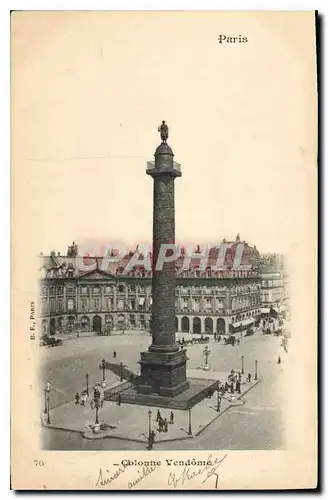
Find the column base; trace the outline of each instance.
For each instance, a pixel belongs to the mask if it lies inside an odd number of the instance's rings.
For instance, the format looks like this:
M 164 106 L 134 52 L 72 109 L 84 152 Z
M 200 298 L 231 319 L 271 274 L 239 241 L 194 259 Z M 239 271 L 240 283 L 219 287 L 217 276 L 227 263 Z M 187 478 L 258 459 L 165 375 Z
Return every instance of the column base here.
M 175 397 L 188 389 L 190 385 L 186 378 L 186 361 L 187 363 L 186 349 L 169 353 L 148 351 L 141 353 L 140 366 L 141 364 L 141 374 L 137 388 L 138 392 L 142 394 L 155 394 L 167 397 Z

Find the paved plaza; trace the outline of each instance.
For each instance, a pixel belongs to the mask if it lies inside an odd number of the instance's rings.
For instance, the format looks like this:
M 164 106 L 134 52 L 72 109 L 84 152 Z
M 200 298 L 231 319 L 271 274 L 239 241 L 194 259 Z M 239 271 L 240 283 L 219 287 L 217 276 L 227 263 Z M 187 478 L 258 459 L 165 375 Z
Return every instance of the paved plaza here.
M 284 360 L 281 366 L 277 364 L 278 353 L 283 357 L 280 338 L 269 335 L 262 335 L 258 330 L 253 336 L 241 338 L 240 344 L 233 346 L 210 341 L 209 370 L 204 372 L 204 343 L 187 347 L 188 363 L 188 377 L 223 380 L 233 368 L 239 372 L 242 366 L 241 356 L 244 356 L 244 372 L 254 377 L 255 359 L 258 363 L 259 382 L 255 387 L 247 386 L 246 382 L 242 384 L 242 392 L 249 391 L 231 406 L 223 400 L 220 414 L 215 411 L 216 396 L 204 400 L 192 410 L 192 440 L 188 435 L 188 411 L 174 411 L 175 423 L 170 425 L 167 433 L 157 433 L 155 419 L 157 409 L 152 407 L 152 425 L 156 433 L 156 449 L 233 449 L 275 449 L 283 447 L 281 404 L 280 398 Z M 89 427 L 94 421 L 95 413 L 89 406 L 85 408 L 73 403 L 75 392 L 80 392 L 86 387 L 86 373 L 89 373 L 89 389 L 102 380 L 102 373 L 98 366 L 103 358 L 109 361 L 121 362 L 132 372 L 139 373 L 140 352 L 148 348 L 151 338 L 147 333 L 132 332 L 121 335 L 74 338 L 64 341 L 62 346 L 42 349 L 42 378 L 51 384 L 50 414 L 53 428 L 44 428 L 44 447 L 50 449 L 143 449 L 148 431 L 148 415 L 149 407 L 133 405 L 118 405 L 114 402 L 105 402 L 103 408 L 99 410 L 100 420 L 111 425 L 110 438 L 94 439 Z M 109 387 L 120 384 L 120 378 L 108 370 L 105 378 Z M 169 417 L 169 409 L 164 409 L 163 416 Z M 113 360 L 114 349 L 118 356 Z M 186 340 L 190 337 L 184 334 Z

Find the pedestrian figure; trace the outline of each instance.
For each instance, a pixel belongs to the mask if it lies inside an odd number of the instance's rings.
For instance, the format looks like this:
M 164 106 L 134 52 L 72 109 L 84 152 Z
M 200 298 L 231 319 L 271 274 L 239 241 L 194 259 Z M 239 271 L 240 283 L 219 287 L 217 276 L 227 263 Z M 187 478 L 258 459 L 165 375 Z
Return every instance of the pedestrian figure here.
M 238 372 L 238 379 L 241 384 L 242 376 L 241 372 Z
M 236 392 L 240 394 L 241 393 L 241 389 L 240 382 L 238 379 L 236 382 Z
M 225 388 L 224 386 L 225 392 L 228 392 L 229 388 L 229 386 L 228 382 L 225 382 Z
M 251 381 L 251 377 L 252 377 L 250 373 L 248 373 L 248 378 L 247 376 L 248 379 L 249 384 Z
M 87 401 L 87 395 L 85 391 L 83 391 L 83 392 L 80 399 L 80 404 L 83 406 L 85 406 Z
M 281 358 L 279 354 L 278 359 L 278 364 L 281 364 Z
M 155 432 L 153 431 L 151 431 L 150 435 L 149 433 L 148 441 L 148 445 L 147 449 L 150 450 L 154 449 L 153 448 L 153 446 L 155 439 Z
M 163 428 L 164 432 L 168 432 L 168 423 L 167 418 L 165 418 L 163 424 Z
M 159 409 L 158 408 L 156 421 L 158 422 L 162 419 L 161 414 Z
M 170 413 L 170 424 L 174 424 L 174 414 L 172 410 Z
M 162 432 L 163 430 L 163 426 L 164 422 L 162 418 L 161 417 L 158 421 L 158 428 L 159 432 Z
M 221 401 L 222 399 L 220 395 L 218 395 L 217 402 L 217 410 L 219 413 L 221 406 Z
M 75 404 L 79 404 L 80 398 L 80 397 L 79 393 L 76 393 L 75 398 Z
M 113 352 L 113 358 L 115 359 L 117 354 L 116 353 L 115 349 Z
M 121 394 L 118 394 L 118 403 L 116 404 L 121 405 Z
M 234 394 L 234 385 L 233 380 L 230 385 L 230 388 L 231 394 Z

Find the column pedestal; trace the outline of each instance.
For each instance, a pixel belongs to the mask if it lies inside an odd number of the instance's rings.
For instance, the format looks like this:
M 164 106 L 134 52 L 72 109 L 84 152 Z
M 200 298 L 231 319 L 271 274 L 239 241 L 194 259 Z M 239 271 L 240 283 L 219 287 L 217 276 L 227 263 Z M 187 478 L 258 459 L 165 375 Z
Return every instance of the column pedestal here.
M 147 351 L 141 353 L 141 358 L 139 362 L 141 366 L 141 375 L 137 389 L 140 394 L 157 394 L 166 397 L 174 397 L 188 389 L 190 384 L 186 379 L 186 361 L 187 363 L 186 348 L 178 351 L 169 353 Z

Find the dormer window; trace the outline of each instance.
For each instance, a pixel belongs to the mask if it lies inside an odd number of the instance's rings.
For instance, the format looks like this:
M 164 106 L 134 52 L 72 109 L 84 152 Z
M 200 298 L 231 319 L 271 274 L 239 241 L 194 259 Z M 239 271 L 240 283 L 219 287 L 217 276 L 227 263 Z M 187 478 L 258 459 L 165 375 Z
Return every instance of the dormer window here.
M 70 278 L 74 277 L 74 270 L 71 268 L 69 268 L 68 271 L 68 277 Z

